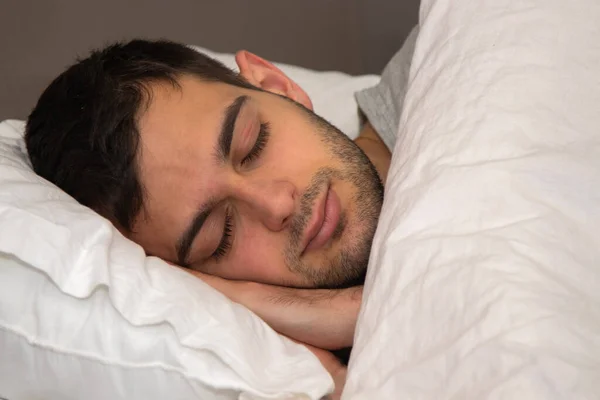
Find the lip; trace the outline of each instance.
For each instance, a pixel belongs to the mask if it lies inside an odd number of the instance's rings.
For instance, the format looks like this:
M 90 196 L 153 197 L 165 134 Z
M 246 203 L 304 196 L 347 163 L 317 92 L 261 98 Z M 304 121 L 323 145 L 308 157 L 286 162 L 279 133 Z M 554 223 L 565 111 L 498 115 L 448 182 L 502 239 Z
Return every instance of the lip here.
M 339 198 L 329 185 L 319 200 L 316 202 L 312 217 L 306 230 L 303 253 L 312 250 L 320 248 L 328 242 L 336 228 L 339 222 L 341 210 L 341 206 Z

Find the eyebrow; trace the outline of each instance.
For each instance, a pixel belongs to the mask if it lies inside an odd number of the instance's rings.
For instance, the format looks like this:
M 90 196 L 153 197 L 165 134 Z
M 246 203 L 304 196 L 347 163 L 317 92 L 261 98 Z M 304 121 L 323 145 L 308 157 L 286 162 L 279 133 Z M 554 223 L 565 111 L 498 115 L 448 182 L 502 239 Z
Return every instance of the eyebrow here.
M 192 244 L 200 231 L 209 215 L 216 204 L 216 200 L 212 199 L 201 206 L 192 219 L 189 225 L 176 243 L 176 248 L 178 265 L 185 266 Z M 247 96 L 243 96 L 238 97 L 226 108 L 217 143 L 216 150 L 216 156 L 219 161 L 226 161 L 229 157 L 234 131 L 235 124 L 242 107 L 247 100 Z
M 234 131 L 235 124 L 239 114 L 248 97 L 244 95 L 238 97 L 229 105 L 225 111 L 225 116 L 224 116 L 218 140 L 216 155 L 217 159 L 222 162 L 229 158 Z

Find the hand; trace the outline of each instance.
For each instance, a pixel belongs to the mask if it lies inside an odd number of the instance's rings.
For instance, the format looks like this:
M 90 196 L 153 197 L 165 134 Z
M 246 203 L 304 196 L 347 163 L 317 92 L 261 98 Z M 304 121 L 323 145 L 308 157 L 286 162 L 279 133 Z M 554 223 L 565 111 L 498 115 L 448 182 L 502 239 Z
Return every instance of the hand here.
M 351 346 L 359 307 L 362 296 L 362 287 L 337 290 L 296 289 L 239 281 L 233 281 L 185 269 L 227 296 L 233 301 L 246 306 L 255 312 L 276 330 L 289 337 L 298 344 L 303 345 L 314 354 L 332 377 L 335 387 L 334 392 L 322 400 L 340 400 L 348 370 L 332 353 L 322 348 L 341 348 Z M 306 320 L 314 329 L 307 329 L 301 325 Z M 311 344 L 299 338 L 304 336 L 309 339 Z M 339 318 L 341 314 L 346 314 L 345 318 Z M 337 334 L 327 328 L 334 328 Z
M 329 373 L 332 377 L 335 387 L 334 392 L 323 399 L 324 400 L 339 400 L 341 396 L 346 380 L 347 372 L 347 368 L 338 361 L 338 360 L 331 352 L 301 343 L 300 344 L 306 346 L 319 360 L 323 366 Z
M 232 281 L 194 271 L 187 270 L 227 296 L 233 301 L 246 306 L 279 333 L 306 344 L 325 349 L 338 349 L 352 346 L 354 333 L 362 296 L 362 286 L 345 289 L 301 289 L 282 287 L 250 282 Z

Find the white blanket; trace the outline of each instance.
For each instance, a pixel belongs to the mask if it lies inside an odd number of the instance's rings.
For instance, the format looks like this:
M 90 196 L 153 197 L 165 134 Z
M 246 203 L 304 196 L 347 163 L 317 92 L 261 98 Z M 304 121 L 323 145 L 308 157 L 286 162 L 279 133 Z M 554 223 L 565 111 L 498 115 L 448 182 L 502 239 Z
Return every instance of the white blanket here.
M 344 399 L 600 399 L 600 3 L 596 0 L 486 0 L 480 1 L 422 0 L 421 31 L 416 46 L 406 101 L 387 185 L 385 202 L 371 259 Z

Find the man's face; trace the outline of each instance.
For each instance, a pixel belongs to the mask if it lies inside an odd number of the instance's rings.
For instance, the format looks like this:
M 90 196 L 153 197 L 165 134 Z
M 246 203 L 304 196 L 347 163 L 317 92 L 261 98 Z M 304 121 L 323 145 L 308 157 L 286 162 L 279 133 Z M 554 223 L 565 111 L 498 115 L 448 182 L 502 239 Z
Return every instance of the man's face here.
M 298 287 L 342 287 L 359 283 L 364 276 L 384 192 L 375 169 L 359 148 L 341 132 L 300 105 L 271 93 L 245 89 L 220 83 L 207 82 L 188 76 L 179 78 L 180 89 L 168 84 L 154 84 L 148 108 L 140 117 L 139 125 L 141 140 L 138 158 L 140 177 L 146 196 L 143 210 L 134 224 L 132 239 L 141 244 L 149 254 L 207 273 L 227 278 Z

